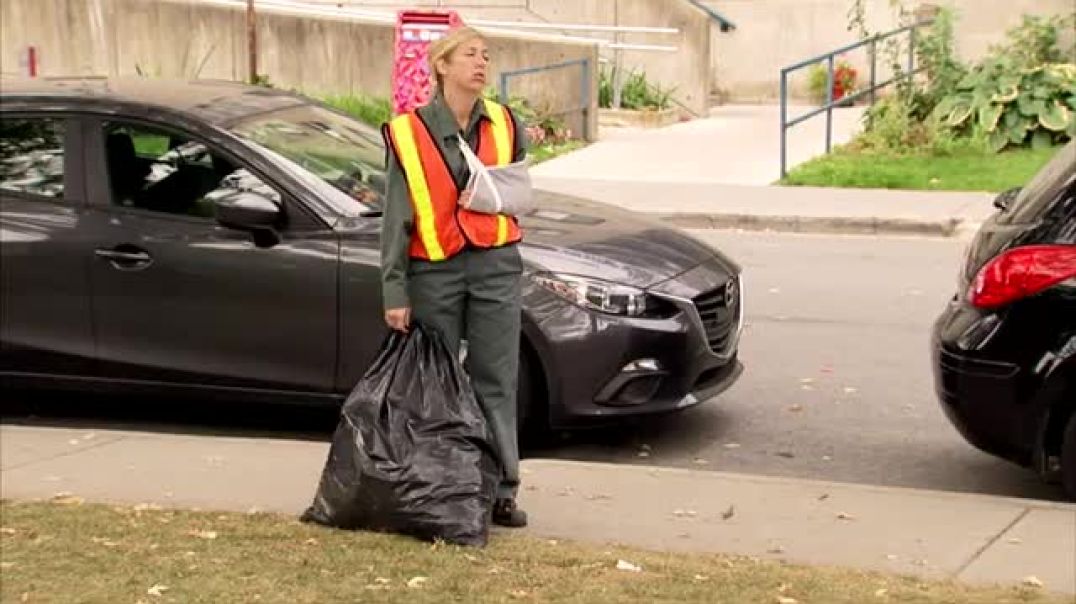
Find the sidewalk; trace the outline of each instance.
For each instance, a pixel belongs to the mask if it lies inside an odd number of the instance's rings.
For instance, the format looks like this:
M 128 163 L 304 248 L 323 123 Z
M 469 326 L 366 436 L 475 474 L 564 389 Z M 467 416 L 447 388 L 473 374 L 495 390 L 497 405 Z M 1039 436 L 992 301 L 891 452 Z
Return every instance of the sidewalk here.
M 538 187 L 556 192 L 590 198 L 635 210 L 688 228 L 731 228 L 804 232 L 951 236 L 973 230 L 994 212 L 991 194 L 812 188 L 771 186 L 779 177 L 779 113 L 774 106 L 727 106 L 715 108 L 713 116 L 660 129 L 604 129 L 601 140 L 585 148 L 533 167 L 532 174 Z M 824 115 L 795 126 L 789 133 L 789 166 L 824 152 Z M 857 130 L 862 109 L 837 109 L 834 120 L 834 145 L 848 141 Z M 790 117 L 800 114 L 805 108 L 791 108 Z
M 653 549 L 738 554 L 816 565 L 833 565 L 979 583 L 1015 584 L 1032 575 L 1043 581 L 1049 591 L 1076 593 L 1076 506 L 1026 500 L 759 477 L 723 473 L 539 460 L 524 461 L 521 504 L 532 516 L 531 535 L 604 543 L 617 543 Z M 66 491 L 90 501 L 238 511 L 257 509 L 297 515 L 310 503 L 328 450 L 328 443 L 269 439 L 29 427 L 0 425 L 0 493 L 6 499 L 44 499 Z

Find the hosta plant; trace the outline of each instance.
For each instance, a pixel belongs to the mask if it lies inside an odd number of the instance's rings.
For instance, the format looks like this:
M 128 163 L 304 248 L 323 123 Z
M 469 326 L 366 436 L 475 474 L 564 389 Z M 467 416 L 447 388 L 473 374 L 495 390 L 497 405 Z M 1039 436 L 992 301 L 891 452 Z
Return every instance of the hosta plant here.
M 1029 68 L 1017 68 L 1011 58 L 1003 56 L 986 60 L 968 73 L 956 86 L 956 91 L 941 100 L 933 114 L 936 119 L 959 134 L 969 134 L 977 130 L 986 135 L 991 149 L 1000 151 L 1010 146 L 1030 146 L 1039 148 L 1062 143 L 1076 136 L 1076 63 L 1048 63 Z

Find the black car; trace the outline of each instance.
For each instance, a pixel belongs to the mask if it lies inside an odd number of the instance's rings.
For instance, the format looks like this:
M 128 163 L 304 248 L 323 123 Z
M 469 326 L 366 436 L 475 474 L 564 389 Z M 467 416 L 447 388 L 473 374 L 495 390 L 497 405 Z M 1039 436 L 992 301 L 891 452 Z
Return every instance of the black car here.
M 994 203 L 1000 210 L 983 225 L 968 249 L 966 261 L 959 278 L 958 292 L 934 325 L 933 340 L 935 386 L 945 412 L 967 441 L 984 451 L 1034 469 L 1048 479 L 1062 481 L 1068 494 L 1076 499 L 1076 142 L 1070 142 L 1026 187 L 1001 194 Z
M 2 254 L 0 342 L 0 375 L 6 387 L 40 386 L 338 404 L 363 374 L 387 332 L 382 317 L 378 253 L 385 152 L 379 131 L 299 95 L 227 82 L 175 82 L 141 79 L 5 80 L 0 98 L 0 250 Z M 743 371 L 736 354 L 743 321 L 741 270 L 731 259 L 686 235 L 626 211 L 566 196 L 540 193 L 539 209 L 524 218 L 523 343 L 520 386 L 521 417 L 556 427 L 693 406 L 728 388 Z

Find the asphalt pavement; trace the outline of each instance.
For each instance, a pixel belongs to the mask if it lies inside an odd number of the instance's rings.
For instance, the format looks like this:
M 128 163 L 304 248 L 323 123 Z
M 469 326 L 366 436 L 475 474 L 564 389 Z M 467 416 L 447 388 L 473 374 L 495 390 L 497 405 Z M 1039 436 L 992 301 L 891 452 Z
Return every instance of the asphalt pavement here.
M 741 380 L 725 394 L 677 415 L 644 419 L 631 426 L 598 432 L 572 434 L 533 455 L 563 459 L 713 470 L 869 484 L 1059 500 L 1064 496 L 1057 486 L 1043 484 L 1033 473 L 987 455 L 969 446 L 944 417 L 933 391 L 929 343 L 932 322 L 955 292 L 958 269 L 967 240 L 956 238 L 835 236 L 692 231 L 693 235 L 730 254 L 745 267 L 746 320 L 740 355 L 746 370 Z

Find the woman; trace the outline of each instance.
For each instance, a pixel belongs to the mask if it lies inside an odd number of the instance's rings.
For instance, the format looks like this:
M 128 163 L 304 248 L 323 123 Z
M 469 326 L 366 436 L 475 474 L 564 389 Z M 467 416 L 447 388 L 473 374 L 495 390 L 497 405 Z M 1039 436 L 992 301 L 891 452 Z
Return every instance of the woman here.
M 470 174 L 459 143 L 461 136 L 486 165 L 503 165 L 524 159 L 526 152 L 525 131 L 506 107 L 482 99 L 489 64 L 488 45 L 475 29 L 461 28 L 436 41 L 430 48 L 430 65 L 437 84 L 437 93 L 428 105 L 393 119 L 383 130 L 389 152 L 387 187 L 381 253 L 383 295 L 386 322 L 392 329 L 407 331 L 412 318 L 441 331 L 452 350 L 459 350 L 461 336 L 469 342 L 465 365 L 501 456 L 504 472 L 494 502 L 492 521 L 502 526 L 521 527 L 527 524 L 526 514 L 515 505 L 519 482 L 516 407 L 520 327 L 520 281 L 523 265 L 516 245 L 522 236 L 514 217 L 468 211 L 465 189 Z

